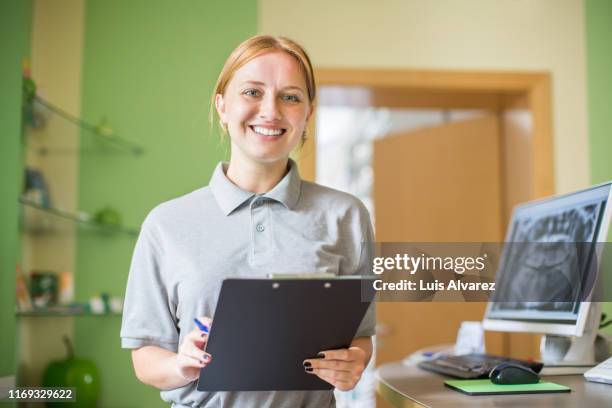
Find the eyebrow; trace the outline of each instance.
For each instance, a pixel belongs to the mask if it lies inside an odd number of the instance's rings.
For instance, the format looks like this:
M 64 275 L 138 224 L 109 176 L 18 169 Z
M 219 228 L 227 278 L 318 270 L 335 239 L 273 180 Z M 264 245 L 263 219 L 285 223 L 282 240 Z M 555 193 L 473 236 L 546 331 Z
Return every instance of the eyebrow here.
M 303 93 L 305 93 L 305 90 L 302 88 L 298 86 L 288 86 L 281 89 L 285 90 L 292 89 L 297 90 Z M 265 86 L 265 83 L 258 81 L 245 81 L 242 85 L 249 84 L 257 85 L 261 86 Z

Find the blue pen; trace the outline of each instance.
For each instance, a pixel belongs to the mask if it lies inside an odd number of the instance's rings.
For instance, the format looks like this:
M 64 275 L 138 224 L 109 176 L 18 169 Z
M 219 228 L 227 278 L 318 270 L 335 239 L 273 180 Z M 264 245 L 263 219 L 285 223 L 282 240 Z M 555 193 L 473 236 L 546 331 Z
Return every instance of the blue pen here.
M 197 325 L 199 329 L 203 331 L 203 332 L 208 334 L 209 332 L 209 331 L 208 327 L 201 322 L 196 318 L 194 318 L 194 321 L 196 325 Z

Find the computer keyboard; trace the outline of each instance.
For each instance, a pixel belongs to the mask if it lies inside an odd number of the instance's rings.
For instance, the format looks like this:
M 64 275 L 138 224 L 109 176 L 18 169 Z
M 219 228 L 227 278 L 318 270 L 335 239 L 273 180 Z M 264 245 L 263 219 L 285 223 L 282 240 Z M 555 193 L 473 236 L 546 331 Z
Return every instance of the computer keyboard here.
M 612 384 L 612 356 L 606 360 L 595 367 L 584 373 L 584 377 L 589 381 L 605 383 Z
M 537 373 L 542 369 L 543 364 L 538 362 L 512 359 L 493 355 L 473 353 L 459 356 L 444 355 L 431 360 L 421 362 L 417 365 L 422 369 L 458 378 L 467 379 L 488 378 L 490 372 L 496 365 L 507 362 L 522 365 L 530 368 Z

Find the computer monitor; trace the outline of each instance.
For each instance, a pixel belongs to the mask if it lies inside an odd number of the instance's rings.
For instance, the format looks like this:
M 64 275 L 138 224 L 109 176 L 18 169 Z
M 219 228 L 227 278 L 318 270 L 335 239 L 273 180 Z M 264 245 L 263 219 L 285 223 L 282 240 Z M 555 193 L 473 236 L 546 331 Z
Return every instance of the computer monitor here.
M 600 317 L 600 304 L 591 302 L 598 281 L 603 245 L 598 243 L 606 242 L 612 210 L 612 181 L 580 191 L 527 203 L 518 206 L 514 209 L 496 277 L 496 293 L 488 304 L 483 324 L 485 330 L 512 332 L 528 332 L 568 336 L 582 336 L 586 331 L 597 331 Z

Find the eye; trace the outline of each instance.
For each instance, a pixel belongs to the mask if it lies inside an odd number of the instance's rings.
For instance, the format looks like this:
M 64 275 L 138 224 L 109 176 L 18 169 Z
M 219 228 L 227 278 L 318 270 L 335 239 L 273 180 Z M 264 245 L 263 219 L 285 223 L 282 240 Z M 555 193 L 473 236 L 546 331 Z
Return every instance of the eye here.
M 296 95 L 292 94 L 287 94 L 282 96 L 282 99 L 287 102 L 296 103 L 300 102 L 300 98 Z
M 261 95 L 261 93 L 259 90 L 255 89 L 247 89 L 243 91 L 243 95 L 251 97 L 257 97 Z

